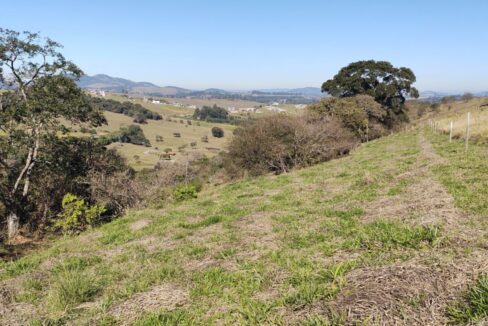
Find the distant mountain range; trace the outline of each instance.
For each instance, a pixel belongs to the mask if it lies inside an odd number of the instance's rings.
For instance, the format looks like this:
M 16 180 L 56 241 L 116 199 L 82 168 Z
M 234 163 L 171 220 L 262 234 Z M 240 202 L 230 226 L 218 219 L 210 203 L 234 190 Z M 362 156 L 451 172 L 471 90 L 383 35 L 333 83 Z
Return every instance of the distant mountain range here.
M 268 94 L 287 94 L 320 97 L 325 95 L 321 93 L 320 88 L 310 87 L 291 89 L 271 89 L 251 91 L 230 91 L 214 88 L 202 90 L 193 90 L 172 86 L 161 87 L 149 82 L 136 82 L 121 78 L 113 77 L 103 74 L 99 74 L 92 76 L 84 76 L 78 81 L 78 85 L 82 88 L 112 92 L 137 94 L 153 96 L 209 96 L 216 97 L 221 96 L 226 97 L 238 94 L 243 94 L 256 92 Z
M 101 90 L 111 92 L 116 92 L 120 93 L 125 92 L 135 94 L 149 95 L 172 96 L 190 93 L 192 90 L 171 86 L 161 87 L 149 82 L 136 82 L 126 79 L 113 77 L 103 74 L 99 74 L 92 76 L 83 76 L 78 82 L 78 84 L 81 88 Z
M 136 94 L 151 96 L 178 97 L 184 97 L 188 96 L 193 97 L 228 98 L 238 98 L 263 102 L 278 100 L 285 100 L 300 103 L 306 103 L 314 101 L 328 95 L 321 92 L 321 88 L 315 87 L 291 88 L 261 89 L 249 91 L 230 91 L 221 89 L 213 88 L 202 90 L 192 90 L 184 88 L 172 86 L 168 86 L 162 87 L 149 82 L 136 82 L 126 79 L 109 76 L 105 74 L 99 74 L 92 76 L 83 76 L 78 82 L 79 86 L 86 89 L 101 90 L 109 92 Z M 420 93 L 420 100 L 436 101 L 445 96 L 460 96 L 463 92 L 448 92 L 424 91 Z M 488 96 L 488 92 L 476 92 L 474 96 Z

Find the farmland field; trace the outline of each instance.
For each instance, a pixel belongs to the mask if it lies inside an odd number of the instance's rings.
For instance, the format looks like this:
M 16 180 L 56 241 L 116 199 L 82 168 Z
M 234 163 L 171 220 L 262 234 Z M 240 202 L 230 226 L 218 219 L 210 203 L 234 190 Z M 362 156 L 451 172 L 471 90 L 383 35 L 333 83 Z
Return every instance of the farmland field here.
M 210 157 L 222 150 L 232 135 L 234 125 L 209 123 L 177 118 L 172 118 L 172 122 L 165 120 L 147 120 L 147 124 L 138 125 L 143 129 L 145 135 L 151 143 L 151 147 L 124 143 L 115 143 L 108 146 L 112 148 L 116 148 L 123 156 L 127 158 L 129 164 L 137 169 L 150 168 L 154 166 L 165 149 L 170 148 L 174 154 L 171 160 L 180 160 L 185 159 L 186 154 L 197 153 L 203 154 Z M 133 124 L 132 118 L 124 115 L 105 111 L 104 113 L 108 121 L 108 125 L 97 128 L 97 134 L 103 135 L 116 131 L 121 127 Z M 211 129 L 214 125 L 223 129 L 225 134 L 223 138 L 216 138 L 212 136 Z M 164 141 L 158 142 L 156 141 L 156 136 L 162 136 Z M 204 136 L 208 136 L 208 142 L 201 142 Z M 180 133 L 181 137 L 175 137 L 173 133 Z M 196 147 L 190 146 L 196 141 Z M 188 125 L 189 120 L 192 124 Z

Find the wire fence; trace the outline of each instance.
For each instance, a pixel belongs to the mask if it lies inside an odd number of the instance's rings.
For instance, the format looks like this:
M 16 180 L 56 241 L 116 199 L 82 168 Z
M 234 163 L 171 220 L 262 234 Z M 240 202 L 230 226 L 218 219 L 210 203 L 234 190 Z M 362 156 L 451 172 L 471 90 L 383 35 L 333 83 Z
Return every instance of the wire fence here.
M 458 113 L 447 118 L 435 119 L 429 119 L 429 126 L 435 134 L 444 134 L 448 135 L 448 141 L 451 142 L 455 139 L 460 139 L 464 140 L 466 150 L 468 149 L 470 140 L 477 141 L 484 138 L 488 138 L 488 110 L 481 107 L 474 111 L 470 111 L 466 113 Z

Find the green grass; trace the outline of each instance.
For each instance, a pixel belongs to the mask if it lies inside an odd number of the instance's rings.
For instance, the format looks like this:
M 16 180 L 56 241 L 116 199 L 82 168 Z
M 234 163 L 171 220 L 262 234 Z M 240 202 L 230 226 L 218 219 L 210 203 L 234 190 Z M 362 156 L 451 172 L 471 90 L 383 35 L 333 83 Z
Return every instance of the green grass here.
M 485 145 L 471 144 L 466 153 L 463 141 L 455 140 L 450 144 L 446 135 L 434 135 L 429 133 L 429 137 L 433 144 L 435 150 L 442 156 L 447 159 L 447 163 L 436 167 L 434 171 L 438 178 L 453 196 L 455 198 L 457 206 L 467 211 L 477 214 L 484 215 L 488 214 L 488 182 L 488 151 Z
M 377 268 L 408 262 L 415 257 L 435 255 L 432 261 L 448 260 L 463 250 L 454 247 L 442 224 L 421 225 L 389 216 L 371 219 L 368 207 L 377 200 L 401 198 L 410 187 L 423 179 L 414 176 L 405 181 L 403 175 L 424 164 L 416 133 L 402 133 L 362 145 L 349 156 L 279 176 L 265 176 L 218 186 L 208 186 L 194 199 L 169 204 L 163 209 L 146 209 L 134 211 L 89 233 L 60 239 L 47 248 L 10 263 L 4 262 L 0 264 L 0 280 L 17 283 L 20 290 L 14 298 L 16 302 L 33 304 L 38 310 L 33 322 L 48 324 L 68 322 L 81 325 L 117 325 L 122 322 L 110 314 L 111 309 L 133 296 L 163 284 L 168 284 L 186 294 L 188 301 L 180 306 L 169 308 L 164 306 L 136 315 L 135 325 L 197 325 L 230 324 L 246 325 L 294 323 L 308 325 L 338 325 L 346 323 L 341 311 L 328 310 L 330 302 L 346 294 L 350 273 L 365 268 Z M 448 146 L 433 137 L 435 149 L 449 160 L 449 164 L 434 167 L 435 176 L 446 186 L 462 209 L 485 214 L 485 197 L 478 195 L 479 187 L 488 177 L 480 161 L 484 158 L 482 148 L 468 160 L 463 160 L 454 143 Z M 131 224 L 142 218 L 151 222 L 148 226 L 137 231 L 131 231 Z M 469 170 L 473 179 L 458 179 L 448 175 L 462 175 Z M 469 307 L 479 299 L 465 299 Z M 469 310 L 456 306 L 464 315 Z M 438 169 L 447 169 L 447 177 Z M 320 314 L 315 307 L 325 307 Z
M 464 296 L 462 301 L 459 302 L 454 306 L 449 309 L 449 315 L 452 321 L 458 323 L 462 323 L 475 322 L 481 319 L 488 317 L 488 275 L 483 275 L 478 279 L 474 285 L 469 288 Z

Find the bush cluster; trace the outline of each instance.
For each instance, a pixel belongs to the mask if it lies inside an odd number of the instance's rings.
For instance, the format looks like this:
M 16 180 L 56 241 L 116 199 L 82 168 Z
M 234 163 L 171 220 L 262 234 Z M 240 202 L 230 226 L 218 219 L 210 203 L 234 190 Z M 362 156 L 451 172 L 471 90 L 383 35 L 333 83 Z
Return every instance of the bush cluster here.
M 147 123 L 147 120 L 160 120 L 163 118 L 159 114 L 151 111 L 145 108 L 141 105 L 132 103 L 127 101 L 123 102 L 95 97 L 92 97 L 90 100 L 92 106 L 102 110 L 117 113 L 123 114 L 133 118 L 133 122 L 142 124 Z
M 130 126 L 121 127 L 118 131 L 108 135 L 100 137 L 99 141 L 103 145 L 108 145 L 114 142 L 129 143 L 137 145 L 151 146 L 150 142 L 145 136 L 143 131 L 141 127 L 136 125 L 128 125 Z
M 286 172 L 293 168 L 309 166 L 321 162 L 346 154 L 360 142 L 379 137 L 387 132 L 384 121 L 386 111 L 372 97 L 365 95 L 359 95 L 354 97 L 342 98 L 329 97 L 309 106 L 306 113 L 301 116 L 282 115 L 265 117 L 237 128 L 230 144 L 225 166 L 231 175 L 247 172 L 253 175 L 257 175 L 269 172 L 280 173 Z

